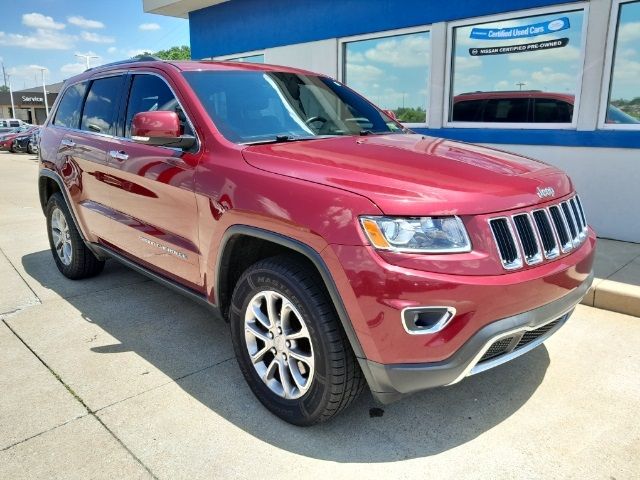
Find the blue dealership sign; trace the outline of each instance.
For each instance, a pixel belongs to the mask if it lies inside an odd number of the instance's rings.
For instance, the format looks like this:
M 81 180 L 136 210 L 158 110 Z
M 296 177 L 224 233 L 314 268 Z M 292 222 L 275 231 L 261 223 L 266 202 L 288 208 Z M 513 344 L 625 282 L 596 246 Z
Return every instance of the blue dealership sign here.
M 485 40 L 499 40 L 519 38 L 524 38 L 553 33 L 570 28 L 570 23 L 568 17 L 563 17 L 553 20 L 527 25 L 504 28 L 473 28 L 470 34 L 470 38 Z

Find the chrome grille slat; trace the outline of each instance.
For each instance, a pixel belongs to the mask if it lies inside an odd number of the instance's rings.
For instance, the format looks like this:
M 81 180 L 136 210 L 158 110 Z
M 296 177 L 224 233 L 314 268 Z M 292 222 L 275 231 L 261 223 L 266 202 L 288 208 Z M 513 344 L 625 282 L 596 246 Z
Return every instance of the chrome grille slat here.
M 556 233 L 560 242 L 561 249 L 564 254 L 574 248 L 569 235 L 569 231 L 565 219 L 561 212 L 560 208 L 556 205 L 549 207 L 549 211 L 555 227 Z
M 542 245 L 545 257 L 548 259 L 556 258 L 559 254 L 559 248 L 555 236 L 549 215 L 546 210 L 542 209 L 543 210 L 537 210 L 532 213 L 533 217 Z
M 534 265 L 544 261 L 553 259 L 578 247 L 587 237 L 588 228 L 579 198 L 575 195 L 569 199 L 545 208 L 517 213 L 510 217 L 498 217 L 489 219 L 489 223 L 503 267 L 508 270 L 518 269 L 525 265 Z
M 570 234 L 572 242 L 576 245 L 576 241 L 578 237 L 578 230 L 574 220 L 573 215 L 567 202 L 562 202 L 560 205 L 569 229 Z
M 587 229 L 587 223 L 583 208 L 581 202 L 581 201 L 578 195 L 576 195 L 575 199 L 578 206 L 583 223 L 585 232 Z
M 502 260 L 503 267 L 506 269 L 514 269 L 522 267 L 522 259 L 515 240 L 515 236 L 508 218 L 504 217 L 490 219 L 490 226 L 493 233 L 494 239 Z
M 538 263 L 542 261 L 542 257 L 539 244 L 528 214 L 526 213 L 515 215 L 512 217 L 524 255 L 525 262 L 530 265 Z

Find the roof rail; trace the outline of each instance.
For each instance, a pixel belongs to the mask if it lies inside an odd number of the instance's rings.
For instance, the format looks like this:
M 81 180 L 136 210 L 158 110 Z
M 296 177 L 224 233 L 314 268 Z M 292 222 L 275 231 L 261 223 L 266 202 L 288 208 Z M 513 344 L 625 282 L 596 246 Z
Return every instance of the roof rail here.
M 483 91 L 481 90 L 466 92 L 458 94 L 459 95 L 465 95 L 481 93 L 511 93 L 524 92 L 522 93 L 531 92 L 543 92 L 543 90 L 531 89 L 528 89 L 524 90 L 503 90 Z
M 128 59 L 124 60 L 121 60 L 101 65 L 84 70 L 89 71 L 94 70 L 100 68 L 114 66 L 124 64 L 140 62 L 153 61 L 162 61 L 162 59 L 152 55 L 141 55 L 141 56 Z

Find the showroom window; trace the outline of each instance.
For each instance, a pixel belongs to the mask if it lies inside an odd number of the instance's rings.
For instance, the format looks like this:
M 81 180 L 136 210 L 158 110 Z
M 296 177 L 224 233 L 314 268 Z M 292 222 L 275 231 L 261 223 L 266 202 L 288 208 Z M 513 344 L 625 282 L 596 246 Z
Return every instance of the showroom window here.
M 613 51 L 608 54 L 611 63 L 609 89 L 605 104 L 602 109 L 604 113 L 604 128 L 631 129 L 640 129 L 640 51 L 637 47 L 640 40 L 640 0 L 631 2 L 616 2 L 614 6 L 611 32 L 615 32 L 615 42 L 609 42 L 613 47 Z
M 262 54 L 258 54 L 256 55 L 252 55 L 233 58 L 228 59 L 228 61 L 244 62 L 249 63 L 264 63 L 264 55 Z
M 502 127 L 520 127 L 526 123 L 528 128 L 572 128 L 575 124 L 575 108 L 579 100 L 584 47 L 584 34 L 585 14 L 583 10 L 546 13 L 524 17 L 500 17 L 488 22 L 469 24 L 451 24 L 452 37 L 449 92 L 449 108 L 445 119 L 448 126 L 472 127 L 481 124 L 498 124 Z
M 423 31 L 382 37 L 360 39 L 351 41 L 347 40 L 343 42 L 343 81 L 352 88 L 382 109 L 392 110 L 400 122 L 424 124 L 427 118 L 430 57 L 430 32 Z

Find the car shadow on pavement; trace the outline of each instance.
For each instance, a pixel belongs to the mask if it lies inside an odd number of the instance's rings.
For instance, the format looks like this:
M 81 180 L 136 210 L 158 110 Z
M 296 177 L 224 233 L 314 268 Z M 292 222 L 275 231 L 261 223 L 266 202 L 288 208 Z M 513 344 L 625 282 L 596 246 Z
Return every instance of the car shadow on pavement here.
M 252 395 L 233 359 L 228 325 L 205 308 L 154 282 L 145 282 L 132 288 L 126 286 L 68 297 L 66 301 L 81 313 L 82 318 L 95 324 L 118 341 L 115 345 L 96 346 L 81 341 L 72 348 L 90 349 L 93 354 L 108 355 L 126 351 L 134 352 L 175 381 L 180 388 L 209 409 L 246 432 L 281 449 L 309 457 L 337 462 L 356 463 L 389 462 L 438 454 L 470 441 L 509 418 L 525 404 L 542 382 L 549 364 L 549 355 L 544 345 L 509 363 L 467 379 L 456 385 L 418 393 L 393 404 L 382 406 L 375 402 L 368 390 L 348 409 L 330 422 L 310 428 L 294 427 L 269 414 Z M 41 251 L 23 256 L 22 264 L 29 275 L 53 291 L 70 292 L 73 282 L 49 271 L 55 268 L 49 251 Z M 146 425 L 154 422 L 153 411 L 143 420 Z M 100 377 L 91 380 L 103 388 Z M 69 342 L 77 342 L 70 330 Z M 162 408 L 183 408 L 172 404 Z M 111 275 L 111 269 L 106 269 L 103 275 Z M 125 370 L 122 381 L 129 381 Z M 204 417 L 212 422 L 217 416 Z M 82 282 L 96 282 L 95 278 Z

